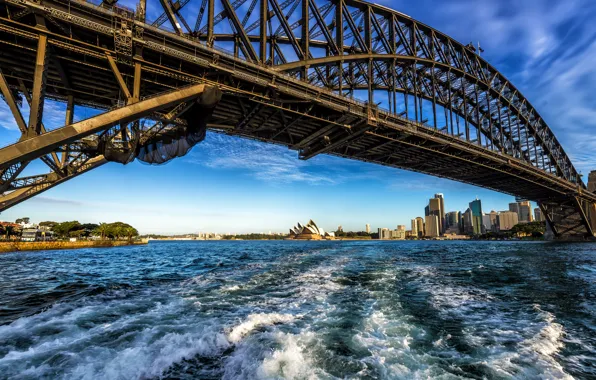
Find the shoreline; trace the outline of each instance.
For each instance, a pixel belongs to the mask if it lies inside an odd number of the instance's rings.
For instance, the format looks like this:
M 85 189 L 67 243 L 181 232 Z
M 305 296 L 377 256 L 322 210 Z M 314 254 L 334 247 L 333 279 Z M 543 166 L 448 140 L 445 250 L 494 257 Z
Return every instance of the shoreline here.
M 74 242 L 66 241 L 25 242 L 18 241 L 12 242 L 0 242 L 0 254 L 6 253 L 35 251 L 48 250 L 62 250 L 71 249 L 94 248 L 104 248 L 139 245 L 145 245 L 149 242 L 144 239 L 139 241 L 113 241 L 109 240 L 89 241 L 78 241 Z

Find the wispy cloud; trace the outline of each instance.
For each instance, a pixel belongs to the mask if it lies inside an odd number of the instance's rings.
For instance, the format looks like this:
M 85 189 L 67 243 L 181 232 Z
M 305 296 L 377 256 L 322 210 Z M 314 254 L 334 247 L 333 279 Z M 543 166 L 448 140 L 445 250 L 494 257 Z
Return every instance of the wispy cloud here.
M 224 170 L 229 169 L 239 170 L 259 180 L 274 183 L 282 183 L 301 182 L 311 184 L 335 184 L 344 180 L 343 173 L 336 173 L 334 167 L 330 166 L 328 158 L 317 158 L 307 161 L 297 159 L 297 152 L 292 151 L 287 148 L 234 137 L 216 134 L 209 134 L 206 140 L 199 145 L 187 159 L 188 162 L 205 166 L 211 168 Z

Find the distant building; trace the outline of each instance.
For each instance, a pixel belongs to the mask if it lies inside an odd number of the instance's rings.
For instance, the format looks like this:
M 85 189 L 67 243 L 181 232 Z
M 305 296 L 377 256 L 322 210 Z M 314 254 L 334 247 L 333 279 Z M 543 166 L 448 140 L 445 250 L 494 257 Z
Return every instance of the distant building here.
M 469 203 L 472 219 L 472 229 L 474 235 L 479 235 L 483 233 L 482 216 L 483 215 L 482 210 L 481 200 L 477 199 Z
M 441 235 L 443 232 L 443 223 L 441 206 L 442 200 L 441 198 L 433 198 L 429 200 L 429 215 L 433 215 L 437 216 L 439 225 L 439 234 Z
M 416 221 L 418 237 L 424 237 L 425 235 L 425 222 L 423 218 L 421 217 L 416 217 Z
M 371 229 L 370 228 L 370 224 L 366 224 L 366 230 L 365 228 L 366 233 L 370 234 Z
M 425 228 L 426 226 L 425 236 L 431 238 L 438 237 L 440 236 L 439 217 L 436 215 L 427 215 L 429 216 L 425 216 Z
M 391 231 L 387 228 L 379 228 L 378 231 L 378 235 L 379 235 L 378 239 L 381 240 L 390 240 L 391 238 Z
M 318 227 L 315 222 L 311 219 L 306 225 L 302 225 L 299 221 L 294 227 L 289 230 L 289 236 L 291 239 L 302 240 L 313 240 L 330 239 L 334 238 L 334 233 L 329 233 L 325 232 L 322 228 Z
M 409 234 L 413 237 L 418 237 L 418 224 L 416 219 L 412 219 L 411 222 L 411 234 Z
M 446 223 L 446 228 L 459 227 L 460 213 L 459 211 L 451 211 L 453 212 L 448 212 L 445 217 Z
M 532 210 L 531 206 L 530 201 L 524 201 L 519 203 L 519 211 L 518 216 L 519 222 L 524 223 L 528 223 L 533 221 Z
M 534 217 L 535 221 L 539 221 L 540 222 L 545 221 L 544 215 L 543 214 L 540 208 L 538 208 L 538 207 L 534 209 Z
M 519 215 L 519 203 L 517 202 L 513 203 L 509 203 L 509 210 L 510 212 L 514 212 Z
M 515 212 L 509 211 L 503 211 L 498 214 L 499 225 L 499 230 L 502 231 L 506 231 L 511 230 L 511 228 L 519 223 L 518 216 L 519 215 Z
M 337 228 L 338 233 L 339 232 L 343 232 L 343 228 L 340 224 Z
M 483 213 L 482 218 L 482 222 L 484 231 L 491 231 L 492 223 L 491 225 L 490 214 L 487 214 Z
M 441 193 L 436 193 L 434 196 L 435 198 L 440 200 L 440 222 L 441 234 L 444 234 L 446 228 L 447 228 L 445 220 L 445 213 L 446 215 L 444 200 L 444 195 Z
M 466 235 L 470 235 L 474 234 L 473 222 L 473 218 L 471 209 L 469 207 L 462 215 L 462 232 Z
M 487 214 L 483 214 L 483 218 L 482 216 L 483 222 L 484 232 L 497 232 L 498 228 L 498 215 L 496 211 L 492 210 L 491 212 Z

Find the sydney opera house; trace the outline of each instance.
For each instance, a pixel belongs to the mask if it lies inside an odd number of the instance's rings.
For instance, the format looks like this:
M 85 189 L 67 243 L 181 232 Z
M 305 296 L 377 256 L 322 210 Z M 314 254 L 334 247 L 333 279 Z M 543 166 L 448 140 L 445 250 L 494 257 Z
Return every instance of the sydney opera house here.
M 311 219 L 306 225 L 302 225 L 299 221 L 297 225 L 290 229 L 290 239 L 303 240 L 313 240 L 334 239 L 335 235 L 333 232 L 329 233 L 318 227 L 315 222 Z

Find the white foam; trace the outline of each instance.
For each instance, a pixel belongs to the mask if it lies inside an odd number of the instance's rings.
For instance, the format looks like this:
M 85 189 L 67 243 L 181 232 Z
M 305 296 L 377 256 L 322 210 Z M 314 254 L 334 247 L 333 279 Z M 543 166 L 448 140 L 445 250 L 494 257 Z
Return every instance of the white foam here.
M 268 326 L 280 323 L 288 323 L 294 321 L 296 317 L 294 315 L 273 313 L 260 313 L 256 314 L 250 314 L 246 321 L 234 327 L 228 335 L 229 342 L 235 343 L 239 342 L 244 337 L 250 334 L 254 330 L 263 326 Z

